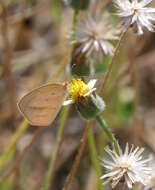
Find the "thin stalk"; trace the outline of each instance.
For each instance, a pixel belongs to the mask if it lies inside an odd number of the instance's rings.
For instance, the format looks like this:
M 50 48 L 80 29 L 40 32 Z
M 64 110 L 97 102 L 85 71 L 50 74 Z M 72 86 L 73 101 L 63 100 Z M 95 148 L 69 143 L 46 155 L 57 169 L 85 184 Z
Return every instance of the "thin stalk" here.
M 4 4 L 2 0 L 0 0 L 0 4 L 1 4 L 3 10 L 2 11 L 2 26 L 1 30 L 3 38 L 4 50 L 5 58 L 4 71 L 6 78 L 7 76 L 8 81 L 9 95 L 11 111 L 13 118 L 13 122 L 15 128 L 17 124 L 17 114 L 16 97 L 16 91 L 14 79 L 11 66 L 13 51 L 11 45 L 9 41 L 8 30 L 7 13 L 7 9 L 6 9 Z
M 91 160 L 93 164 L 94 168 L 95 169 L 98 181 L 98 188 L 99 190 L 103 190 L 102 181 L 101 182 L 100 178 L 102 174 L 101 168 L 99 163 L 99 159 L 98 158 L 96 149 L 94 139 L 93 132 L 91 128 L 90 127 L 88 134 L 88 142 L 91 158 Z
M 10 156 L 11 151 L 13 150 L 16 145 L 16 143 L 20 136 L 24 133 L 28 126 L 28 123 L 25 119 L 21 124 L 14 136 L 12 137 L 11 142 L 8 146 L 3 154 L 0 158 L 0 171 L 1 171 L 4 165 L 7 161 L 9 156 Z
M 124 182 L 119 185 L 121 185 L 120 190 L 124 190 L 125 188 L 126 183 Z
M 59 126 L 58 131 L 56 143 L 54 148 L 54 152 L 53 150 L 49 166 L 45 180 L 45 181 L 42 187 L 42 190 L 50 190 L 50 187 L 52 183 L 55 169 L 55 163 L 57 159 L 58 154 L 62 140 L 63 133 L 66 121 L 68 115 L 69 107 L 63 107 L 61 113 Z
M 72 25 L 72 33 L 73 31 L 72 36 L 72 40 L 74 43 L 75 38 L 76 40 L 76 36 L 75 32 L 78 19 L 77 19 L 79 12 L 79 10 L 74 10 L 73 20 Z
M 116 139 L 109 128 L 106 123 L 100 115 L 96 116 L 96 119 L 99 124 L 104 131 L 106 135 L 107 135 L 109 139 L 114 145 L 114 147 L 118 155 L 119 155 L 119 147 L 118 143 Z
M 65 183 L 63 190 L 68 190 L 69 188 L 70 183 L 72 182 L 72 178 L 73 178 L 76 172 L 80 162 L 85 146 L 87 141 L 89 129 L 92 127 L 92 121 L 89 121 L 85 129 L 84 134 L 82 138 L 80 146 L 74 162 L 70 172 Z
M 128 30 L 128 26 L 127 29 L 124 31 L 123 31 L 117 44 L 115 49 L 114 54 L 109 65 L 108 70 L 106 73 L 102 84 L 101 87 L 99 94 L 102 95 L 104 90 L 105 85 L 107 82 L 109 78 L 110 74 L 112 70 L 112 68 L 114 64 L 118 53 L 120 49 L 120 47 L 125 36 Z

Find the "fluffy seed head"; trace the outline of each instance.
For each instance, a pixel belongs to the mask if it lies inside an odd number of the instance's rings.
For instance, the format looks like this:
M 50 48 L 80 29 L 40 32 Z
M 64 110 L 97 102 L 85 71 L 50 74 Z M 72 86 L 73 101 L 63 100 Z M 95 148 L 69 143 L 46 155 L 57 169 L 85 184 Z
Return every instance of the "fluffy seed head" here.
M 151 172 L 151 168 L 147 166 L 147 165 L 150 160 L 151 159 L 143 159 L 142 154 L 144 150 L 143 148 L 136 147 L 135 150 L 133 145 L 130 150 L 128 144 L 127 144 L 125 149 L 124 154 L 120 148 L 119 149 L 120 155 L 118 155 L 115 151 L 108 148 L 105 149 L 106 152 L 110 155 L 111 159 L 112 160 L 102 160 L 102 165 L 108 170 L 106 174 L 101 177 L 101 179 L 106 179 L 105 183 L 111 182 L 113 188 L 119 183 L 121 179 L 125 180 L 125 182 L 130 190 L 134 184 L 138 182 L 144 185 L 146 185 L 150 178 Z
M 79 23 L 79 24 L 75 32 L 76 36 L 76 38 L 75 43 L 80 44 L 75 53 L 78 54 L 80 53 L 85 55 L 87 58 L 97 53 L 98 54 L 108 54 L 112 55 L 114 50 L 114 48 L 112 44 L 111 45 L 111 40 L 116 40 L 118 39 L 118 35 L 120 32 L 121 31 L 117 28 L 114 29 L 109 22 L 109 14 L 105 14 L 99 21 L 94 20 L 93 18 L 89 16 L 88 18 L 84 20 L 84 22 Z
M 151 23 L 154 22 L 155 22 L 155 8 L 145 7 L 147 5 L 153 1 L 151 0 L 114 0 L 113 1 L 118 9 L 118 13 L 115 14 L 119 16 L 122 18 L 122 23 L 125 27 L 132 26 L 133 26 L 134 30 L 140 35 L 143 34 L 143 29 L 144 27 L 148 29 L 149 31 L 154 32 L 155 26 Z

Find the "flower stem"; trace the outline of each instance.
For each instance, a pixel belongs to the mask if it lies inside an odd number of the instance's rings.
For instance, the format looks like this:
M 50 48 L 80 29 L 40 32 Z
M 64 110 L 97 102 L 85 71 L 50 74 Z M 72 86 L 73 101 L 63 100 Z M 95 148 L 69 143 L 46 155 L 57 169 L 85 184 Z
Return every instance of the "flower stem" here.
M 74 10 L 73 20 L 72 25 L 72 33 L 73 31 L 72 35 L 72 39 L 73 43 L 76 38 L 75 29 L 76 29 L 77 21 L 78 21 L 77 19 L 79 12 L 79 10 Z
M 106 135 L 107 135 L 109 139 L 114 145 L 114 147 L 118 155 L 119 155 L 119 147 L 118 143 L 116 139 L 109 128 L 108 128 L 107 124 L 99 114 L 97 117 L 96 115 L 96 119 L 99 124 L 104 131 Z
M 92 129 L 89 129 L 88 136 L 88 143 L 90 152 L 91 158 L 94 168 L 95 169 L 98 181 L 98 188 L 99 190 L 103 190 L 102 182 L 101 182 L 100 178 L 102 174 L 98 158 L 96 149 L 94 139 L 93 133 Z
M 46 177 L 45 176 L 45 181 L 42 187 L 42 190 L 49 190 L 52 183 L 55 169 L 55 164 L 58 154 L 60 146 L 62 141 L 62 137 L 66 121 L 68 115 L 69 107 L 63 107 L 61 113 L 59 126 L 58 131 L 56 143 L 54 149 L 54 151 L 52 153 L 50 162 Z
M 40 135 L 43 129 L 43 127 L 38 127 L 40 128 L 36 129 L 36 131 L 32 139 L 28 145 L 27 145 L 23 151 L 17 158 L 14 162 L 13 160 L 13 166 L 11 166 L 11 167 L 6 173 L 4 177 L 0 178 L 0 184 L 2 183 L 10 177 L 16 169 L 18 169 L 19 166 L 21 161 L 24 157 L 26 153 L 27 153 L 34 142 L 36 142 L 37 139 Z
M 3 154 L 0 158 L 0 171 L 1 171 L 4 165 L 7 161 L 9 156 L 10 156 L 11 151 L 13 150 L 15 146 L 17 141 L 22 134 L 24 133 L 28 126 L 28 123 L 25 119 L 21 124 L 14 136 L 12 137 L 11 142 L 8 146 Z
M 114 54 L 109 65 L 108 70 L 105 75 L 103 82 L 101 86 L 101 88 L 99 92 L 101 92 L 98 94 L 102 95 L 104 90 L 105 85 L 107 82 L 109 77 L 112 70 L 113 65 L 115 62 L 116 57 L 118 53 L 122 42 L 127 32 L 129 27 L 124 31 L 123 31 L 117 44 L 115 49 Z
M 68 190 L 69 188 L 70 183 L 72 182 L 72 178 L 73 178 L 77 170 L 78 166 L 80 162 L 81 157 L 82 155 L 87 141 L 89 129 L 92 127 L 92 121 L 89 121 L 85 129 L 84 134 L 81 141 L 81 145 L 80 146 L 74 162 L 70 172 L 68 176 L 64 187 L 63 190 Z
M 123 183 L 120 183 L 120 187 L 121 185 L 120 190 L 124 190 L 125 188 L 126 183 L 125 182 L 121 182 Z
M 3 38 L 2 38 L 4 46 L 4 51 L 5 59 L 4 70 L 5 76 L 6 76 L 8 80 L 9 96 L 11 111 L 13 117 L 13 121 L 14 127 L 17 127 L 17 111 L 16 98 L 17 96 L 16 91 L 14 78 L 11 65 L 12 62 L 13 50 L 10 43 L 9 38 L 9 31 L 7 17 L 7 8 L 5 6 L 4 2 L 1 0 L 0 0 L 0 4 L 2 8 L 2 25 L 1 30 Z

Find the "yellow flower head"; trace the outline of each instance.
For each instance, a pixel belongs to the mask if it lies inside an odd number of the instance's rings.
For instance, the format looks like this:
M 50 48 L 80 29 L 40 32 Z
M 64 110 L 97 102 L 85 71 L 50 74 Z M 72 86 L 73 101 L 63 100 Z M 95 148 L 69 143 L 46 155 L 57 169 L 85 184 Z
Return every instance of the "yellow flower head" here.
M 63 104 L 64 106 L 75 103 L 77 102 L 79 97 L 84 97 L 89 96 L 92 92 L 96 90 L 96 88 L 94 88 L 96 81 L 96 79 L 93 79 L 88 82 L 88 84 L 86 84 L 80 79 L 72 79 L 72 80 L 68 85 L 68 90 L 69 94 L 71 97 L 71 98 L 65 101 L 64 102 Z
M 76 101 L 78 98 L 84 96 L 89 95 L 89 93 L 88 93 L 90 89 L 88 85 L 84 83 L 81 79 L 72 79 L 72 80 L 69 84 L 68 86 L 70 95 L 71 95 L 71 98 Z

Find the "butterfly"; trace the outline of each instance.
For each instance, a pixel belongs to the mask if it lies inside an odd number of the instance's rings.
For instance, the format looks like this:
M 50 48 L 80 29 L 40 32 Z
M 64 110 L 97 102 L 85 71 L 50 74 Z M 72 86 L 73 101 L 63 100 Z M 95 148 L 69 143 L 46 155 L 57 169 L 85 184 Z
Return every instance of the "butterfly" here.
M 49 84 L 45 85 L 33 90 L 21 98 L 21 99 L 18 104 L 18 107 L 23 116 L 26 118 L 31 125 L 40 126 L 47 126 L 51 124 L 54 120 L 59 112 L 66 96 L 67 88 L 67 84 L 65 83 L 51 83 L 53 84 Z

